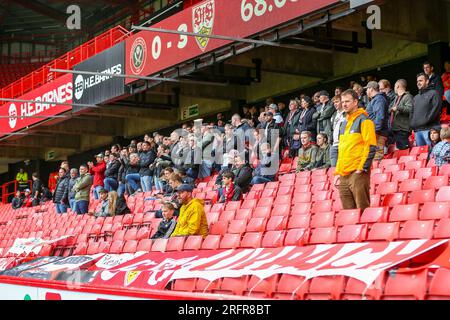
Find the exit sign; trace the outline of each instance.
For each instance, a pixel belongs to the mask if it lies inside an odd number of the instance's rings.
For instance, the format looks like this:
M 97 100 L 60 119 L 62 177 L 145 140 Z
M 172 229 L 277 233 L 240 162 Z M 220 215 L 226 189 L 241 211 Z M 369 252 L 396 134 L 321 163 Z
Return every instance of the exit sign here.
M 183 120 L 198 116 L 199 114 L 199 105 L 197 104 L 190 106 L 182 109 L 181 118 L 181 120 Z

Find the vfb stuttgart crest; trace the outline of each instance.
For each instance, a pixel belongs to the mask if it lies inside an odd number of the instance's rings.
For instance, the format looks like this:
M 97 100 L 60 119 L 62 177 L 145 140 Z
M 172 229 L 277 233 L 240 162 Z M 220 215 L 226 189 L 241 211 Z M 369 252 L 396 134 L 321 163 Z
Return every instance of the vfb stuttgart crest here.
M 194 7 L 192 10 L 193 20 L 192 18 L 194 34 L 195 33 L 209 35 L 211 35 L 213 30 L 215 9 L 215 4 L 214 0 L 210 0 L 200 5 Z M 201 50 L 204 52 L 210 39 L 208 38 L 197 36 L 196 35 L 196 41 Z
M 130 64 L 132 73 L 136 75 L 139 75 L 142 71 L 145 65 L 147 57 L 147 46 L 145 40 L 141 37 L 137 37 L 139 38 L 136 38 L 132 45 L 130 52 Z

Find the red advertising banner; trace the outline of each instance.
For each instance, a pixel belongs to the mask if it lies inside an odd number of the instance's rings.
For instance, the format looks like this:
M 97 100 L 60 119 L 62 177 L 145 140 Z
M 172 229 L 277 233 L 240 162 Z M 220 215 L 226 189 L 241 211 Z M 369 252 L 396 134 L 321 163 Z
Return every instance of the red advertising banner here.
M 307 279 L 319 276 L 336 275 L 342 275 L 355 278 L 364 282 L 369 285 L 384 271 L 412 258 L 423 254 L 437 247 L 448 243 L 448 240 L 412 240 L 409 241 L 360 243 L 308 246 L 304 247 L 287 247 L 209 251 L 205 250 L 163 253 L 149 253 L 107 270 L 101 271 L 91 283 L 95 285 L 102 285 L 146 289 L 164 289 L 170 280 L 186 278 L 201 278 L 213 281 L 222 277 L 239 277 L 247 275 L 254 275 L 262 279 L 277 274 L 289 274 L 302 276 Z
M 72 103 L 73 92 L 72 87 L 72 74 L 67 74 L 58 78 L 54 81 L 25 94 L 18 99 L 22 100 L 43 101 L 48 101 L 60 103 Z M 0 106 L 0 116 L 53 116 L 71 110 L 73 106 L 67 105 L 61 105 L 38 103 L 22 102 L 24 103 L 11 102 Z M 35 124 L 45 120 L 44 118 L 0 118 L 0 128 L 3 133 L 11 133 Z
M 317 11 L 340 2 L 335 0 L 206 0 L 152 26 L 157 28 L 212 35 L 219 35 L 233 37 L 245 38 L 289 21 Z M 126 74 L 141 75 L 145 76 L 157 73 L 170 67 L 221 47 L 227 45 L 230 41 L 188 36 L 141 31 L 126 40 Z M 136 81 L 136 79 L 126 79 L 126 84 Z

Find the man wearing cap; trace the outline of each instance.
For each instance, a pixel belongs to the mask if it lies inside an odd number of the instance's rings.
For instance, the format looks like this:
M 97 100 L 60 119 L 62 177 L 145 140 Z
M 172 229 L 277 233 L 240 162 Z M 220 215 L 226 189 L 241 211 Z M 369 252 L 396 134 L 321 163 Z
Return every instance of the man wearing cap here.
M 97 191 L 104 187 L 104 175 L 106 168 L 106 164 L 104 160 L 104 155 L 101 153 L 95 156 L 96 160 L 96 165 L 93 164 L 93 162 L 88 162 L 89 170 L 89 174 L 93 176 L 94 196 L 95 200 L 99 199 L 99 195 Z
M 358 108 L 359 96 L 354 90 L 347 90 L 341 95 L 343 108 L 346 113 L 346 119 L 340 127 L 338 158 L 335 174 L 337 176 L 336 181 L 340 179 L 339 189 L 341 201 L 344 209 L 354 209 L 358 208 L 362 210 L 370 206 L 370 170 L 376 151 L 376 141 L 375 126 L 364 109 Z
M 276 122 L 274 118 L 274 114 L 270 111 L 266 113 L 264 128 L 264 135 L 266 138 L 266 142 L 271 143 L 272 130 L 273 131 L 278 129 L 278 133 L 274 133 L 276 137 L 279 137 L 280 131 L 280 127 Z
M 273 103 L 269 105 L 269 113 L 270 111 L 273 115 L 273 119 L 274 118 L 276 124 L 281 125 L 283 124 L 283 118 L 280 113 L 278 105 L 274 103 Z
M 24 197 L 22 203 L 22 207 L 32 207 L 33 205 L 33 198 L 32 198 L 30 189 L 25 189 L 24 193 Z
M 175 230 L 170 237 L 181 236 L 200 235 L 204 237 L 208 236 L 208 224 L 204 208 L 204 204 L 202 200 L 197 199 L 192 196 L 193 187 L 191 185 L 183 184 L 176 189 L 179 195 L 179 200 L 181 201 L 182 205 L 180 209 L 180 213 Z
M 335 107 L 330 102 L 329 95 L 327 91 L 321 91 L 319 95 L 320 106 L 317 110 L 317 112 L 313 115 L 313 119 L 317 121 L 317 133 L 325 133 L 332 140 L 332 126 L 331 119 L 333 115 L 336 111 Z
M 377 149 L 376 154 L 374 160 L 379 160 L 383 159 L 384 155 L 384 150 L 389 134 L 388 122 L 389 116 L 388 117 L 389 102 L 385 94 L 380 92 L 379 85 L 376 81 L 370 81 L 365 88 L 370 101 L 367 106 L 366 110 L 370 119 L 374 122 L 375 126 L 377 143 Z

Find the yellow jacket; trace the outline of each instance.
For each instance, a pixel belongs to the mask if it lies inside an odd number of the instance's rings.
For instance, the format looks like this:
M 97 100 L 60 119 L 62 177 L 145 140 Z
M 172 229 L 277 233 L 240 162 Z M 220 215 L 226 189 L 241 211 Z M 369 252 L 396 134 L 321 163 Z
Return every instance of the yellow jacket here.
M 181 206 L 180 211 L 179 217 L 174 231 L 170 237 L 179 236 L 201 235 L 205 238 L 208 234 L 208 225 L 204 208 L 204 204 L 202 200 L 197 199 L 193 198 L 188 204 Z
M 339 138 L 338 159 L 335 174 L 337 175 L 346 176 L 357 170 L 364 170 L 369 171 L 370 169 L 375 155 L 377 143 L 374 123 L 369 118 L 365 110 L 360 108 L 355 113 L 347 116 L 345 121 L 341 125 Z
M 28 177 L 27 172 L 22 173 L 18 172 L 16 176 L 16 180 L 17 180 L 19 184 L 24 184 L 28 183 Z

